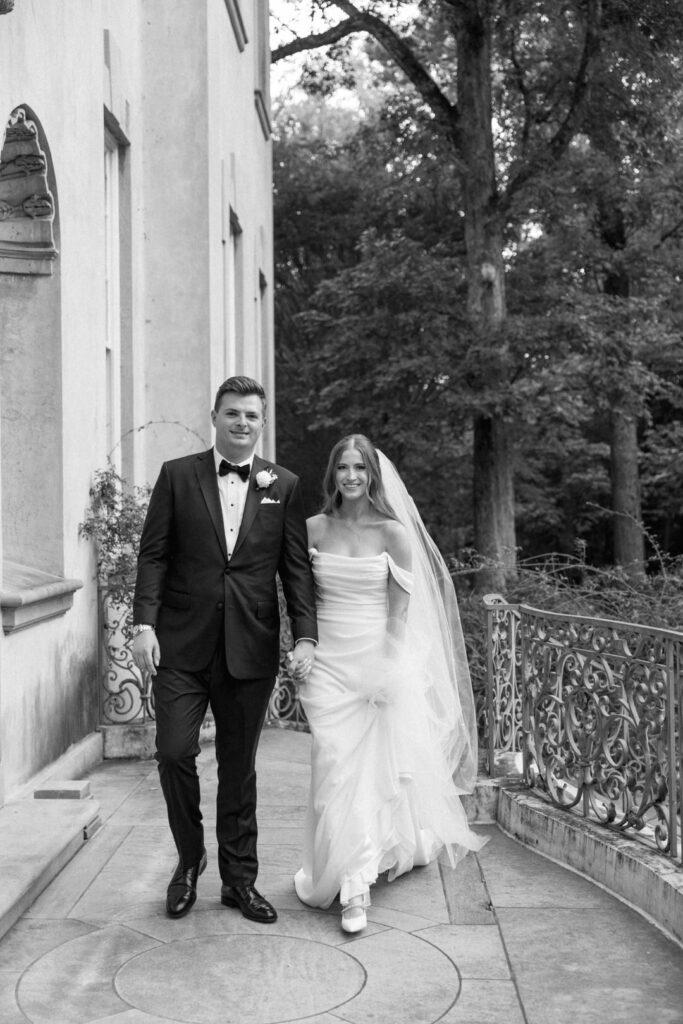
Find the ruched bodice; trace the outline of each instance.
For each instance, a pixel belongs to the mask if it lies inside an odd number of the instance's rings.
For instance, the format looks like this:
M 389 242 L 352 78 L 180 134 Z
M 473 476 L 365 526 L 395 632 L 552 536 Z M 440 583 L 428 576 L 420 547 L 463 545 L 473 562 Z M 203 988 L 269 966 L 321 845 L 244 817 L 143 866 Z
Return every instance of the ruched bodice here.
M 386 618 L 387 600 L 387 581 L 390 573 L 403 589 L 410 593 L 412 586 L 412 574 L 398 566 L 386 551 L 372 556 L 354 557 L 319 551 L 313 547 L 310 551 L 315 582 L 318 617 L 324 620 L 347 614 L 355 616 L 361 607 L 363 616 L 370 615 L 374 618 Z

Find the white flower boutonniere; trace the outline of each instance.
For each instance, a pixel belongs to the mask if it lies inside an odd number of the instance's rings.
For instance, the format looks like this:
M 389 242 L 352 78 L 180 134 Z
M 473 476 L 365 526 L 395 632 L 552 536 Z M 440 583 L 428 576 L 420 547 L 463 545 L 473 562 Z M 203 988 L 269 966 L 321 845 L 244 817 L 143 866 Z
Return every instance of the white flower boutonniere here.
M 255 478 L 256 482 L 256 488 L 259 490 L 269 488 L 277 479 L 277 475 L 269 469 L 258 471 Z

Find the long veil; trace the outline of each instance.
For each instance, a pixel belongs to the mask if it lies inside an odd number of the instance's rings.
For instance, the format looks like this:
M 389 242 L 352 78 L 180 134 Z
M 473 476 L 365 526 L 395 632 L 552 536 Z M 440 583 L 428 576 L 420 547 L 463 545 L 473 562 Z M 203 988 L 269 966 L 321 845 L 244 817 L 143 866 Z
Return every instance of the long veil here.
M 408 610 L 407 634 L 419 638 L 420 662 L 420 680 L 424 686 L 424 695 L 429 712 L 432 735 L 436 737 L 457 790 L 461 793 L 472 793 L 476 781 L 478 762 L 478 746 L 475 707 L 456 594 L 450 574 L 442 556 L 426 530 L 416 506 L 393 464 L 382 452 L 378 452 L 384 488 L 387 500 L 399 520 L 408 531 L 412 551 L 414 583 Z

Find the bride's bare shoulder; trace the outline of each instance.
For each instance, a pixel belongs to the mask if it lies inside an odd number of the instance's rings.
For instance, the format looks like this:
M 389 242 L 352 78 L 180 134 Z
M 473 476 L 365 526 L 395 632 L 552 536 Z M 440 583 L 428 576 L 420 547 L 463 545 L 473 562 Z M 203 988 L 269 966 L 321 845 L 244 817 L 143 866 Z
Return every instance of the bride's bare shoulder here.
M 387 519 L 383 525 L 384 538 L 386 551 L 398 565 L 409 569 L 411 564 L 411 551 L 408 532 L 404 526 L 396 520 Z
M 324 535 L 329 517 L 323 513 L 319 513 L 307 519 L 306 522 L 308 538 L 308 542 L 310 546 L 316 546 Z

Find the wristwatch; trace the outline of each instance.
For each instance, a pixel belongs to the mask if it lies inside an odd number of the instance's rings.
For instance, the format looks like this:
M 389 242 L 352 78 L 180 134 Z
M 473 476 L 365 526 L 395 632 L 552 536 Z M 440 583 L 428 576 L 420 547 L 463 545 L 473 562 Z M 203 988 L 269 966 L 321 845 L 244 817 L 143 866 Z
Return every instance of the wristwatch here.
M 137 636 L 141 633 L 145 631 L 155 631 L 155 627 L 150 624 L 138 624 L 133 626 L 133 636 Z

